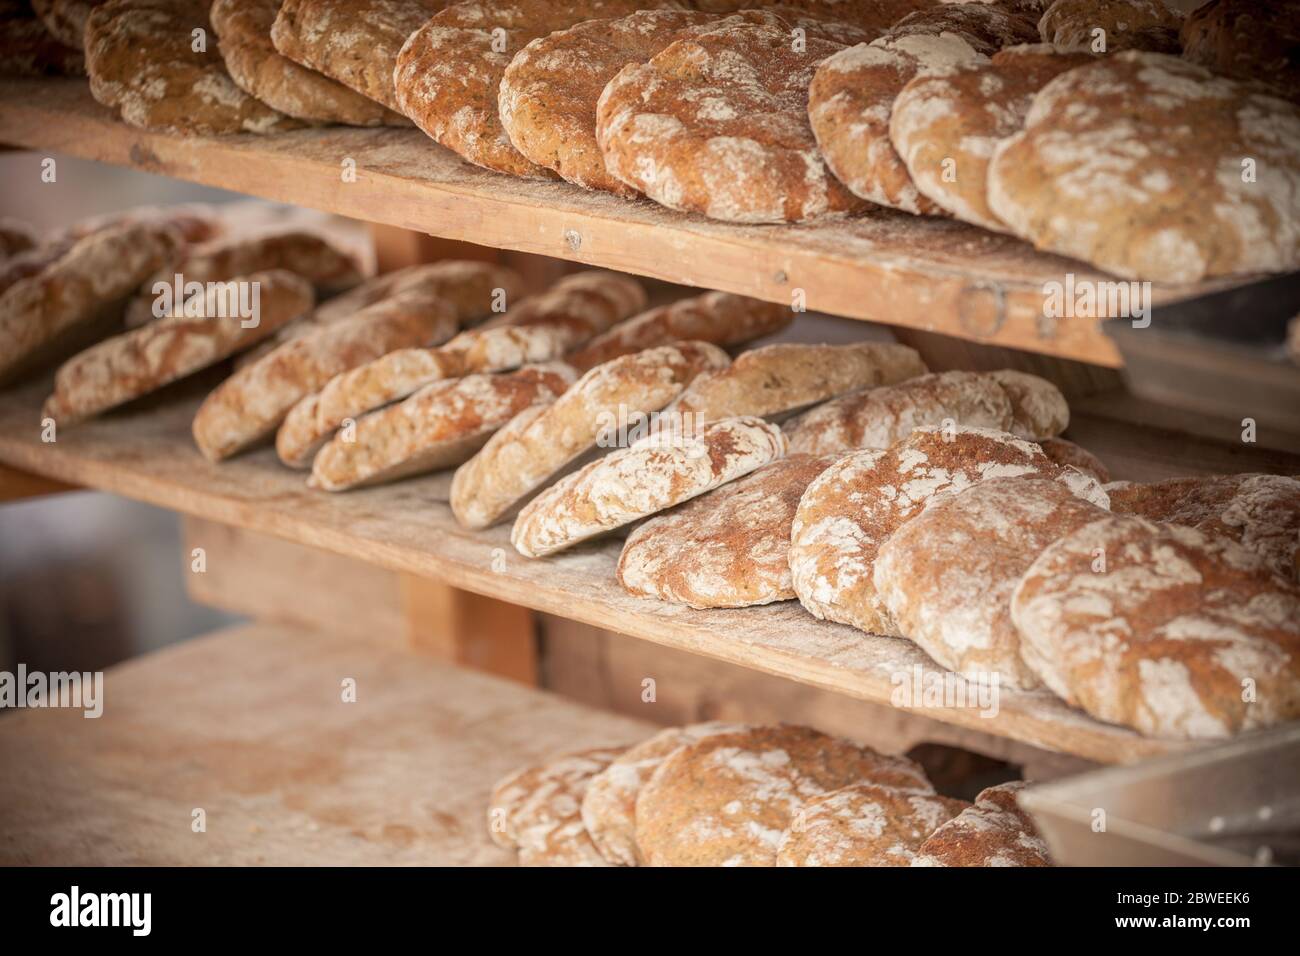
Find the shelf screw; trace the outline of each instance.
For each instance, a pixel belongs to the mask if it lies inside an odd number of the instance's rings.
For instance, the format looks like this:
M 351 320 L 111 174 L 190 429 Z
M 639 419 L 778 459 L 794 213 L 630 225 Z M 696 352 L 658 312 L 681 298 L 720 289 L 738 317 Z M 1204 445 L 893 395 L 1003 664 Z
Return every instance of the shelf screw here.
M 580 250 L 582 243 L 582 236 L 577 230 L 570 229 L 565 231 L 564 236 L 565 241 L 571 251 L 576 252 Z

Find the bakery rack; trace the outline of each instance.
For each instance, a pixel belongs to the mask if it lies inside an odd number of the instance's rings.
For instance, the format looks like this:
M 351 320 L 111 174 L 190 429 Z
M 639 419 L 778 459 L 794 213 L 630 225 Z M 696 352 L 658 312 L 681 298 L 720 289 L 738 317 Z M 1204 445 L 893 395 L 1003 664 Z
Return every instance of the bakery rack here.
M 104 842 L 92 862 L 296 862 L 501 861 L 478 823 L 491 781 L 519 763 L 563 750 L 644 736 L 648 725 L 573 704 L 520 685 L 537 681 L 532 610 L 576 621 L 865 701 L 891 705 L 894 676 L 928 660 L 913 644 L 818 621 L 791 604 L 708 613 L 629 597 L 613 578 L 618 546 L 596 543 L 541 562 L 523 559 L 509 545 L 508 528 L 466 533 L 449 514 L 446 475 L 336 495 L 312 492 L 267 449 L 215 466 L 198 455 L 189 423 L 210 382 L 201 377 L 43 442 L 39 414 L 48 380 L 7 391 L 0 402 L 0 501 L 85 486 L 186 514 L 194 526 L 244 529 L 402 575 L 406 612 L 422 619 L 427 640 L 400 647 L 268 623 L 214 635 L 124 665 L 113 672 L 112 692 L 125 714 L 103 725 L 60 710 L 31 713 L 0 724 L 0 764 L 21 770 L 0 778 L 0 814 L 12 814 L 35 782 L 29 754 L 50 754 L 40 765 L 91 767 L 106 805 L 87 810 L 87 780 L 41 779 L 54 798 L 16 823 L 31 836 L 0 845 L 0 861 L 82 861 L 98 820 L 148 793 L 161 813 L 188 813 L 197 793 L 220 794 L 226 809 L 219 838 L 200 845 L 146 826 L 143 845 Z M 316 129 L 268 137 L 185 138 L 133 129 L 96 104 L 81 81 L 0 81 L 0 141 L 13 146 L 73 155 L 481 246 L 537 254 L 781 302 L 806 289 L 808 309 L 1112 368 L 1120 361 L 1098 318 L 1048 322 L 1042 315 L 1043 283 L 1087 268 L 962 224 L 883 213 L 824 226 L 750 227 L 712 222 L 555 183 L 514 180 L 468 166 L 412 129 Z M 1192 417 L 1138 411 L 1123 395 L 1076 400 L 1070 437 L 1099 455 L 1121 480 L 1249 470 L 1300 473 L 1300 456 L 1242 443 L 1229 431 L 1194 437 Z M 1185 748 L 1092 720 L 1047 694 L 1003 690 L 996 717 L 969 707 L 919 707 L 923 717 L 1095 763 L 1130 763 Z M 384 682 L 373 709 L 354 719 L 336 707 L 340 674 Z M 1171 302 L 1224 285 L 1156 289 L 1155 302 Z M 178 775 L 168 761 L 182 750 L 192 758 Z M 79 823 L 64 833 L 55 822 L 65 816 Z M 229 588 L 212 599 L 237 606 Z M 95 759 L 107 747 L 114 764 Z

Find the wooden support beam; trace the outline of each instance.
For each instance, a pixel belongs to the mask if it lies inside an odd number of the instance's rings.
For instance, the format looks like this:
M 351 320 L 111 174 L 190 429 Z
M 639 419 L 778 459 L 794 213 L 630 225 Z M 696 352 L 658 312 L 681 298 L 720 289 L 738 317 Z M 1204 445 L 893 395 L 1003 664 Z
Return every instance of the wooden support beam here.
M 0 464 L 0 503 L 10 502 L 72 491 L 81 490 L 78 486 L 24 471 Z
M 530 685 L 539 683 L 536 615 L 527 608 L 463 590 L 413 574 L 402 574 L 400 578 L 408 641 L 413 649 L 445 661 Z

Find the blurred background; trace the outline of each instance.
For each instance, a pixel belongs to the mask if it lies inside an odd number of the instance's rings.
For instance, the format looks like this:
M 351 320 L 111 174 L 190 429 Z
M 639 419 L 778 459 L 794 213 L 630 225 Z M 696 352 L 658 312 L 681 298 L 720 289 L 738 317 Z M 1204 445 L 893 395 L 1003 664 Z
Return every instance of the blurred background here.
M 183 559 L 178 515 L 114 496 L 93 492 L 71 492 L 0 505 L 0 670 L 12 670 L 19 660 L 34 670 L 98 670 L 135 655 L 223 626 L 239 619 L 188 600 L 182 576 L 189 563 Z M 222 203 L 245 198 L 188 183 L 57 155 L 57 182 L 42 183 L 39 167 L 46 154 L 10 151 L 0 153 L 0 182 L 7 184 L 0 201 L 0 215 L 25 220 L 41 230 L 60 228 L 84 218 L 140 205 L 196 201 Z

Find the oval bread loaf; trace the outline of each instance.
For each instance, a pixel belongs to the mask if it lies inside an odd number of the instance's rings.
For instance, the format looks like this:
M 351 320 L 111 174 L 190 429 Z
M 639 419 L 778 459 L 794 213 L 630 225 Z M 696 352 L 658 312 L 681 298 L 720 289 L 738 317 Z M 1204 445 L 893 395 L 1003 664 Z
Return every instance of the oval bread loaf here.
M 674 399 L 702 371 L 727 367 L 730 361 L 723 351 L 706 343 L 685 342 L 651 349 L 618 358 L 590 370 L 553 403 L 525 411 L 497 432 L 473 458 L 458 469 L 452 483 L 450 503 L 457 520 L 465 527 L 482 528 L 491 525 L 592 447 L 613 447 L 619 439 L 618 428 L 643 430 L 650 417 Z
M 1016 795 L 1025 785 L 1016 781 L 987 788 L 979 793 L 973 805 L 939 828 L 918 850 L 910 865 L 932 867 L 1051 866 L 1048 847 L 1036 830 L 1030 817 L 1018 805 Z
M 1173 38 L 1174 49 L 1166 52 L 1177 52 L 1177 36 L 1184 17 L 1161 0 L 1055 0 L 1046 10 L 1038 24 L 1039 34 L 1043 41 L 1064 50 L 1094 49 L 1096 44 L 1105 43 L 1098 53 L 1116 52 L 1129 49 L 1146 49 L 1154 31 L 1164 31 Z
M 1275 94 L 1294 101 L 1300 98 L 1300 62 L 1294 54 L 1300 47 L 1300 9 L 1294 3 L 1282 2 L 1261 3 L 1256 0 L 1210 0 L 1190 12 L 1183 21 L 1180 34 L 1184 57 L 1217 73 L 1242 81 L 1266 84 Z
M 1022 657 L 1054 693 L 1096 718 L 1135 729 L 1144 735 L 1178 739 L 1215 739 L 1300 718 L 1300 586 L 1275 574 L 1262 558 L 1233 541 L 1181 525 L 1157 524 L 1131 516 L 1113 515 L 1091 523 L 1050 545 L 1026 571 L 1012 598 L 1012 617 L 1022 637 Z
M 787 446 L 779 428 L 750 416 L 713 421 L 692 435 L 671 438 L 653 434 L 588 465 L 546 489 L 522 509 L 512 529 L 511 542 L 525 557 L 538 557 L 554 553 L 676 505 L 736 479 L 784 455 Z

